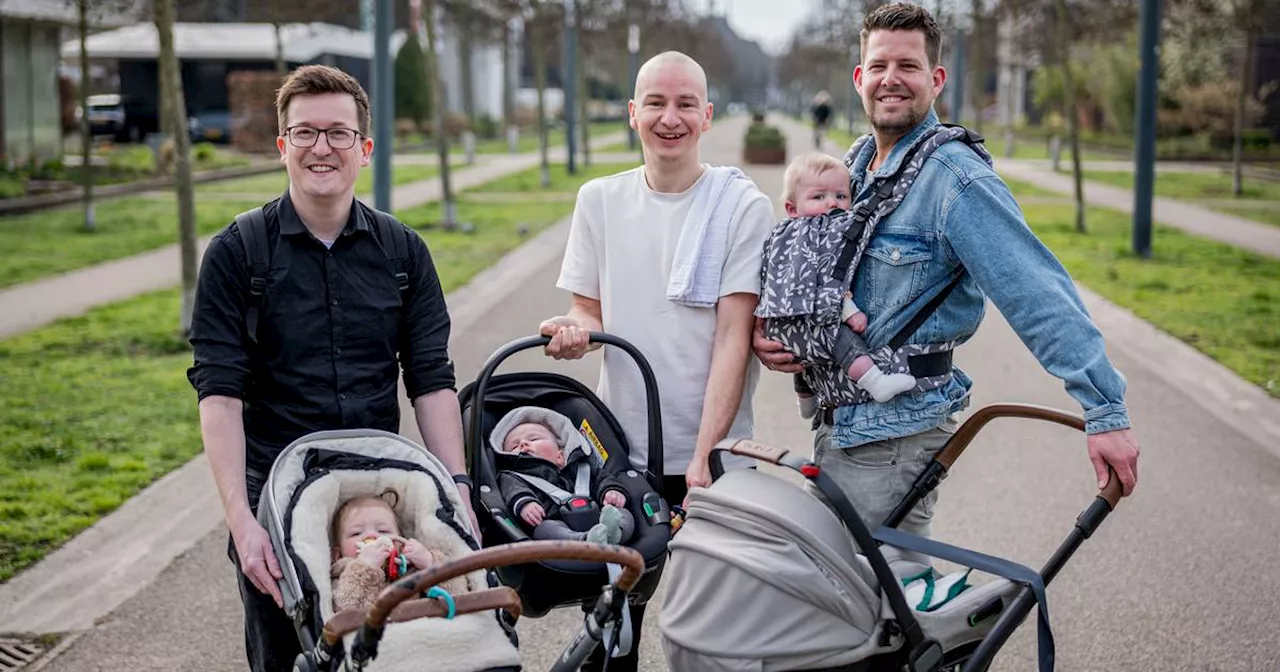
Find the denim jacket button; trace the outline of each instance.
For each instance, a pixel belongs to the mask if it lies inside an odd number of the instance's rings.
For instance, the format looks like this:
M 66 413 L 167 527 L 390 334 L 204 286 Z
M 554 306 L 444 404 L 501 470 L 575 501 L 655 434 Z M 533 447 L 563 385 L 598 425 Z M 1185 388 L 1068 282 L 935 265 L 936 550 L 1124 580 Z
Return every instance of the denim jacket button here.
M 898 261 L 901 256 L 900 249 L 894 248 L 890 254 L 890 258 L 894 261 Z

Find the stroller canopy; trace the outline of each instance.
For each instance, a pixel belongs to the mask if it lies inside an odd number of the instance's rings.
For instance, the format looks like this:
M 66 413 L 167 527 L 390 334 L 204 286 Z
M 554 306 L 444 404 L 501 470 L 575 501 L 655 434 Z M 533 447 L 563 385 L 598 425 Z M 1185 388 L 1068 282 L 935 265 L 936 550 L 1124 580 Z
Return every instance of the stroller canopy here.
M 661 616 L 661 629 L 673 669 L 726 670 L 796 669 L 837 666 L 862 659 L 875 651 L 881 625 L 881 594 L 870 565 L 858 553 L 838 519 L 818 501 L 790 483 L 754 470 L 733 470 L 725 473 L 711 488 L 690 490 L 686 521 L 670 543 L 672 554 L 667 571 L 669 584 Z

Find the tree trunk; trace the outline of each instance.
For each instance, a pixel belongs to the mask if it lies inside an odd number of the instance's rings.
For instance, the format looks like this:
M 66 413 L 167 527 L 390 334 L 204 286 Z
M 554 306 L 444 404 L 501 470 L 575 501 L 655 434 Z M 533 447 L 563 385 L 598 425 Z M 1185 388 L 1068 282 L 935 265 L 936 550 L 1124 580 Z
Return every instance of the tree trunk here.
M 1233 183 L 1232 192 L 1234 197 L 1239 198 L 1243 193 L 1243 139 L 1245 123 L 1246 109 L 1253 77 L 1253 53 L 1257 37 L 1257 31 L 1251 11 L 1245 30 L 1245 45 L 1241 61 L 1239 87 L 1237 94 L 1233 135 Z
M 176 55 L 173 38 L 174 11 L 173 0 L 155 0 L 155 17 L 160 49 L 159 67 L 167 72 L 165 89 L 160 93 L 165 100 L 166 118 L 162 120 L 163 128 L 169 136 L 174 147 L 175 181 L 178 204 L 182 292 L 180 315 L 180 329 L 184 337 L 190 334 L 197 278 L 197 238 L 194 196 L 190 158 L 190 139 L 186 129 L 186 112 L 179 61 Z
M 584 168 L 591 165 L 589 142 L 589 94 L 586 84 L 586 70 L 583 58 L 583 49 L 584 35 L 582 29 L 582 16 L 584 9 L 579 3 L 574 19 L 575 27 L 578 37 L 575 43 L 575 50 L 574 59 L 577 66 L 577 96 L 579 104 L 578 125 L 580 131 L 582 160 Z
M 527 26 L 526 31 L 529 36 L 537 93 L 537 128 L 541 161 L 542 188 L 550 188 L 549 143 L 545 104 L 546 70 L 545 60 L 547 56 L 543 52 L 543 45 L 541 27 L 536 25 L 536 19 Z
M 427 0 L 422 4 L 427 34 L 427 48 L 424 53 L 427 60 L 427 86 L 431 94 L 430 99 L 434 109 L 435 133 L 440 166 L 442 217 L 441 227 L 446 230 L 451 230 L 457 226 L 456 210 L 451 187 L 451 176 L 449 160 L 449 147 L 446 92 L 443 80 L 440 75 L 437 54 L 435 0 Z
M 287 74 L 287 69 L 284 56 L 284 47 L 281 33 L 282 29 L 281 22 L 277 21 L 272 24 L 273 25 L 275 40 L 275 65 L 277 73 L 283 78 Z
M 1087 233 L 1079 141 L 1079 121 L 1074 77 L 1070 67 L 1070 26 L 1067 19 L 1067 11 L 1065 0 L 1055 0 L 1058 24 L 1059 60 L 1063 86 L 1065 114 L 1067 122 L 1073 169 L 1075 216 L 1076 230 L 1080 233 Z
M 502 54 L 503 64 L 502 68 L 503 78 L 503 133 L 516 123 L 514 115 L 515 110 L 514 91 L 514 82 L 516 73 L 512 61 L 512 43 L 513 39 L 511 22 L 507 21 L 503 29 Z
M 92 159 L 93 142 L 88 103 L 88 95 L 90 84 L 90 68 L 86 43 L 88 28 L 87 6 L 88 0 L 78 0 L 77 5 L 78 15 L 81 77 L 79 94 L 81 114 L 80 130 L 82 145 L 82 160 L 81 177 L 83 189 L 84 229 L 89 232 L 96 232 L 96 223 L 93 196 L 94 174 Z
M 983 40 L 986 39 L 982 32 L 982 23 L 984 12 L 983 0 L 972 0 L 972 10 L 973 30 L 971 38 L 969 77 L 970 77 L 970 95 L 975 113 L 973 124 L 973 131 L 982 134 L 983 123 L 982 116 L 985 84 L 984 77 L 984 47 Z
M 473 77 L 473 61 L 472 54 L 474 38 L 473 34 L 474 30 L 473 19 L 470 9 L 464 6 L 459 6 L 461 13 L 459 24 L 459 47 L 461 78 L 461 91 L 463 112 L 467 118 L 469 129 L 476 129 L 476 116 Z

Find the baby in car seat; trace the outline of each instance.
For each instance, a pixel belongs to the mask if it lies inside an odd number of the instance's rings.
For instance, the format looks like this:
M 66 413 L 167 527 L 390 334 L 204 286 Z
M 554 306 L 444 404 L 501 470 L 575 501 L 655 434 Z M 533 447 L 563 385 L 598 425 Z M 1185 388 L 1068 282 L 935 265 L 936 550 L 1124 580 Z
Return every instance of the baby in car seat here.
M 628 510 L 626 490 L 619 479 L 605 470 L 567 416 L 541 407 L 520 407 L 506 414 L 495 427 L 490 438 L 496 452 L 499 490 L 509 510 L 527 525 L 535 539 L 564 539 L 616 544 L 627 543 L 635 532 L 634 518 Z
M 351 609 L 367 610 L 390 581 L 446 561 L 439 550 L 429 548 L 418 540 L 402 537 L 393 504 L 399 497 L 392 489 L 377 497 L 357 497 L 347 500 L 338 508 L 331 526 L 331 539 L 333 562 L 331 568 L 335 611 Z M 443 583 L 440 587 L 453 595 L 467 590 L 466 577 L 460 576 Z

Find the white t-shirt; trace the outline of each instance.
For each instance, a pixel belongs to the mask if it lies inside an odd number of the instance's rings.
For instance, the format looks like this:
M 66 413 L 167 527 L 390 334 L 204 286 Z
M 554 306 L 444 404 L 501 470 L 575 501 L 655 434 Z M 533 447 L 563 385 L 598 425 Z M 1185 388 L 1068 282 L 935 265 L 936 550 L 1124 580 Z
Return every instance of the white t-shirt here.
M 677 244 L 699 182 L 709 174 L 705 169 L 697 184 L 678 194 L 658 193 L 649 188 L 642 167 L 587 182 L 579 191 L 558 287 L 601 302 L 603 330 L 633 343 L 650 363 L 658 383 L 661 409 L 665 476 L 682 476 L 692 458 L 699 429 L 710 366 L 716 322 L 716 309 L 690 307 L 667 300 L 666 291 Z M 742 198 L 730 222 L 728 252 L 720 283 L 719 296 L 745 292 L 759 296 L 763 246 L 774 223 L 772 202 L 758 189 Z M 631 357 L 618 348 L 605 346 L 598 394 L 618 419 L 629 439 L 632 465 L 643 469 L 648 457 L 647 414 L 643 380 Z M 751 355 L 740 405 L 727 438 L 750 438 L 753 431 L 752 399 L 759 375 L 759 362 Z M 739 466 L 745 461 L 727 453 L 722 455 L 726 466 Z

